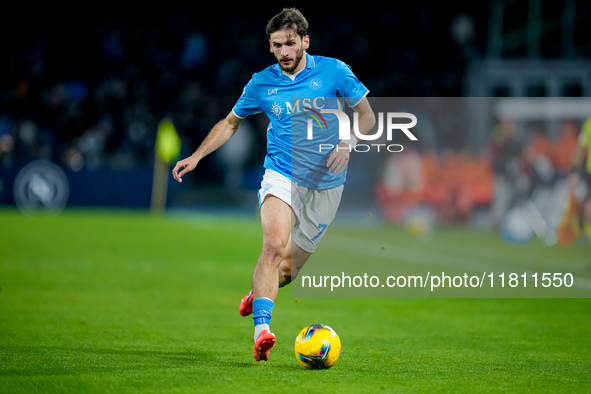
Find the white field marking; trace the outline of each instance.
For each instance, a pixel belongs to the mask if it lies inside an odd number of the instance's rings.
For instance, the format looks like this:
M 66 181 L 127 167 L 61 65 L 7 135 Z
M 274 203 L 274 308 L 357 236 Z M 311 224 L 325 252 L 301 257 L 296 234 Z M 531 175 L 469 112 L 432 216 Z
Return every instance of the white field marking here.
M 503 265 L 498 263 L 446 253 L 426 251 L 422 249 L 359 239 L 353 237 L 331 234 L 323 239 L 321 248 L 328 248 L 332 250 L 358 254 L 364 256 L 370 256 L 390 260 L 400 260 L 427 266 L 435 266 L 453 269 L 465 270 L 473 272 L 511 272 L 526 273 L 529 277 L 538 271 L 516 266 Z M 207 228 L 211 225 L 211 221 L 220 221 L 220 215 L 210 214 L 195 214 L 190 218 L 182 218 L 176 222 L 196 228 Z M 238 227 L 231 227 L 226 230 L 255 238 L 261 238 L 260 232 Z M 591 290 L 591 279 L 580 277 L 573 275 L 574 279 L 573 287 Z M 234 220 L 231 216 L 222 216 L 221 221 Z M 252 219 L 244 218 L 246 224 Z M 200 218 L 207 223 L 200 222 Z
M 324 246 L 334 250 L 366 256 L 370 256 L 390 260 L 398 260 L 428 266 L 434 266 L 477 272 L 506 272 L 508 273 L 515 272 L 520 274 L 525 273 L 530 277 L 533 273 L 540 273 L 540 271 L 522 268 L 523 267 L 504 265 L 488 261 L 449 254 L 427 251 L 421 249 L 358 239 L 352 237 L 337 235 L 333 235 L 323 240 Z M 577 277 L 573 275 L 574 279 L 573 287 L 591 290 L 591 280 L 583 277 Z

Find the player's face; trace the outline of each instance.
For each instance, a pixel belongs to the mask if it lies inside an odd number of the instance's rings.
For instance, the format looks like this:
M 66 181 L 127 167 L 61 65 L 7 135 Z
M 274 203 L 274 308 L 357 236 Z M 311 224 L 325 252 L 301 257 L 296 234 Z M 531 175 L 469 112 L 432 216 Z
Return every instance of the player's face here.
M 309 36 L 300 37 L 297 33 L 292 30 L 280 30 L 275 32 L 271 33 L 269 43 L 270 41 L 270 50 L 274 55 L 283 71 L 292 74 L 303 69 L 306 65 L 302 61 L 305 51 L 309 46 Z

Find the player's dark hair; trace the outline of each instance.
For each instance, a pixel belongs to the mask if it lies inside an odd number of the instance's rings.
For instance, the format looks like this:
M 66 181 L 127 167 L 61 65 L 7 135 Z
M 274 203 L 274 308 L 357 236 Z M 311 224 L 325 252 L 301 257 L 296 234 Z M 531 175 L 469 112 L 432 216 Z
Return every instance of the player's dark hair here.
M 266 27 L 266 31 L 268 38 L 274 32 L 280 30 L 293 30 L 301 37 L 306 36 L 308 31 L 308 22 L 301 12 L 295 8 L 284 8 L 281 12 L 275 15 L 268 23 Z

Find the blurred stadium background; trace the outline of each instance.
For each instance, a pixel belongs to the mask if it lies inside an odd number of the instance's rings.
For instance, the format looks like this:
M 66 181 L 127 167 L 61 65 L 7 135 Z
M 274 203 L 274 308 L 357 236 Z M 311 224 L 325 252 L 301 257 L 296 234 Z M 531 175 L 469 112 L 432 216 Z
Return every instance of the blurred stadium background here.
M 465 127 L 433 121 L 440 128 L 418 146 L 392 159 L 391 171 L 359 160 L 348 181 L 355 186 L 369 176 L 375 183 L 369 192 L 384 220 L 402 222 L 413 208 L 426 206 L 439 222 L 497 227 L 502 217 L 521 201 L 541 203 L 565 201 L 562 186 L 580 126 L 591 113 L 591 41 L 587 30 L 591 20 L 591 2 L 579 0 L 509 0 L 488 2 L 418 1 L 386 6 L 366 6 L 364 11 L 314 6 L 299 7 L 310 21 L 311 53 L 336 57 L 346 61 L 375 97 L 475 97 L 479 103 Z M 180 158 L 193 152 L 214 123 L 228 113 L 251 74 L 274 62 L 263 31 L 267 21 L 280 7 L 225 7 L 208 5 L 117 7 L 85 6 L 41 6 L 31 9 L 16 5 L 1 25 L 0 48 L 0 205 L 15 206 L 19 195 L 33 205 L 49 206 L 64 182 L 51 176 L 51 170 L 40 170 L 22 185 L 22 169 L 38 159 L 56 164 L 67 178 L 67 207 L 105 207 L 150 208 L 152 201 L 156 139 L 162 119 L 171 119 L 180 140 Z M 249 117 L 231 143 L 210 156 L 180 186 L 169 180 L 155 189 L 167 193 L 167 207 L 197 210 L 233 208 L 254 211 L 265 149 L 265 117 Z M 540 185 L 549 186 L 541 197 Z

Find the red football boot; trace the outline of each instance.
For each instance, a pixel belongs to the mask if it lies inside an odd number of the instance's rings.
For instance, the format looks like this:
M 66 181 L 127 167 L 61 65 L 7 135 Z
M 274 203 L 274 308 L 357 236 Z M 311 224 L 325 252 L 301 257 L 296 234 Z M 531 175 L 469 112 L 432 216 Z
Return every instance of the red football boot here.
M 275 346 L 276 342 L 276 338 L 274 334 L 264 329 L 259 335 L 255 343 L 254 348 L 254 357 L 257 362 L 262 361 L 260 360 L 268 361 L 270 349 Z
M 251 314 L 253 310 L 253 291 L 251 290 L 242 298 L 240 303 L 239 310 L 239 314 L 242 316 L 247 316 Z

